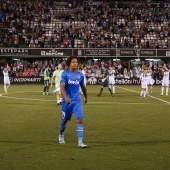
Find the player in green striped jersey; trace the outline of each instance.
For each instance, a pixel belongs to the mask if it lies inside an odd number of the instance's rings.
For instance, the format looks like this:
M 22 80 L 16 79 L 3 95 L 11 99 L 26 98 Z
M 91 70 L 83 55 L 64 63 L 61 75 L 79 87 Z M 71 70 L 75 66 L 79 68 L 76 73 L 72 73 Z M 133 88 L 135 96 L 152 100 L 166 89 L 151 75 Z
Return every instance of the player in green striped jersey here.
M 49 81 L 50 77 L 49 66 L 46 66 L 46 68 L 44 72 L 44 88 L 43 95 L 49 95 Z

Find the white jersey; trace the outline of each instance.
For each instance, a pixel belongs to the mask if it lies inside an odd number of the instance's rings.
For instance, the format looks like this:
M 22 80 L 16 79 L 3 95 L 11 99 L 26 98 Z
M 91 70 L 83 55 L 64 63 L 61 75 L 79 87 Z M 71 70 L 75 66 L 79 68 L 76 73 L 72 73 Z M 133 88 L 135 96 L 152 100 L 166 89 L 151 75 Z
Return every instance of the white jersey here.
M 154 84 L 154 80 L 152 78 L 152 71 L 151 70 L 147 72 L 147 84 L 149 85 L 153 85 Z
M 113 84 L 114 86 L 115 82 L 115 74 L 114 76 L 115 70 L 109 70 L 109 84 Z
M 152 74 L 152 71 L 148 71 L 147 74 L 147 79 L 151 79 L 152 77 L 151 78 Z
M 162 86 L 167 86 L 168 88 L 169 84 L 169 76 L 170 70 L 166 71 L 164 71 L 164 75 L 162 81 Z
M 84 77 L 84 83 L 86 86 L 86 74 L 85 70 L 82 70 L 82 73 Z
M 9 74 L 7 70 L 5 71 L 3 70 L 4 79 L 7 78 L 9 78 Z
M 4 80 L 4 84 L 10 84 L 9 75 L 9 74 L 8 70 L 4 71 L 3 69 Z
M 143 84 L 147 84 L 147 74 L 142 73 L 140 76 L 141 82 Z
M 166 71 L 164 71 L 163 81 L 164 80 L 169 81 L 169 74 L 170 70 Z

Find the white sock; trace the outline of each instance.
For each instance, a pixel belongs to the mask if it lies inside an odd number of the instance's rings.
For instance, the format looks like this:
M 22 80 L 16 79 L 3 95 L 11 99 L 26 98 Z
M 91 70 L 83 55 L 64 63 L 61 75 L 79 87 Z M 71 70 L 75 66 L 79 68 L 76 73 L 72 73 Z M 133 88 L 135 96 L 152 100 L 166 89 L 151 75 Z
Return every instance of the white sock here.
M 140 94 L 141 98 L 143 94 L 143 89 Z
M 4 89 L 6 92 L 7 88 L 6 84 L 4 84 L 4 85 Z
M 62 98 L 60 98 L 60 102 L 62 102 Z
M 168 94 L 169 87 L 166 87 L 166 94 Z
M 152 86 L 150 86 L 150 92 L 152 92 Z
M 164 92 L 164 87 L 162 87 L 162 95 Z
M 144 97 L 146 96 L 146 91 L 143 91 Z
M 148 85 L 146 88 L 146 93 L 148 93 Z
M 60 103 L 60 100 L 57 100 L 57 103 Z
M 115 86 L 113 84 L 112 90 L 113 88 L 113 93 L 115 93 Z

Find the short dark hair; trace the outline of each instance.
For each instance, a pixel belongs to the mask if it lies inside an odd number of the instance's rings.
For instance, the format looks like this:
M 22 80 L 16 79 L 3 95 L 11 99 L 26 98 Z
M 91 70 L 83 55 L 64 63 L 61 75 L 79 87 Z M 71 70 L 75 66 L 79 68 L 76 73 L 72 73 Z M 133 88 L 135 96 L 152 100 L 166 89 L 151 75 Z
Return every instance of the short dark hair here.
M 70 67 L 71 62 L 73 59 L 77 59 L 79 65 L 80 62 L 78 57 L 76 56 L 71 56 L 67 59 L 66 63 L 67 67 Z

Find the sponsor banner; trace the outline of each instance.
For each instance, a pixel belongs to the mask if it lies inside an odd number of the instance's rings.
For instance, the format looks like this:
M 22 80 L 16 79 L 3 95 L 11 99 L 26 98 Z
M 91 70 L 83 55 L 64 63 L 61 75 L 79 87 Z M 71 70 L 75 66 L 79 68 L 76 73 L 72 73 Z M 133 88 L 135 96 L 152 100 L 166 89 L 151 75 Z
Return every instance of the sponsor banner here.
M 43 77 L 39 76 L 33 77 L 35 76 L 26 76 L 28 77 L 23 76 L 20 76 L 16 77 L 10 77 L 10 83 L 13 84 L 43 84 L 44 82 L 44 81 Z M 3 83 L 3 77 L 0 77 L 0 83 Z
M 31 55 L 46 56 L 68 56 L 72 55 L 72 49 L 58 49 L 55 48 L 51 49 L 31 49 Z
M 18 77 L 10 77 L 10 80 L 11 84 L 43 84 L 44 82 L 44 78 L 42 76 L 38 76 L 34 77 L 35 76 L 29 77 L 20 76 Z M 115 84 L 118 85 L 139 85 L 141 84 L 140 79 L 134 79 L 120 78 L 116 78 L 115 80 Z M 100 85 L 102 82 L 102 78 L 93 76 L 89 76 L 91 77 L 87 77 L 87 85 Z M 154 85 L 160 85 L 162 84 L 162 80 L 158 79 L 156 79 Z M 3 76 L 0 76 L 0 82 L 2 85 L 3 81 Z M 169 83 L 170 85 L 170 80 Z
M 121 49 L 117 49 L 116 51 L 116 55 L 117 57 L 122 56 L 127 56 L 132 57 L 141 55 L 140 54 L 140 50 L 129 49 L 125 50 Z
M 157 50 L 157 54 L 158 58 L 160 56 L 166 57 L 170 57 L 170 49 L 166 49 L 168 50 Z
M 138 56 L 156 56 L 156 50 L 140 50 L 140 55 Z
M 115 80 L 115 84 L 118 85 L 141 85 L 141 82 L 139 78 L 138 79 L 134 79 L 120 78 L 116 78 Z M 87 84 L 90 85 L 97 85 L 102 83 L 102 79 L 94 76 L 90 76 L 92 77 L 88 77 L 87 80 Z M 158 79 L 156 79 L 154 85 L 162 85 L 162 80 Z M 170 85 L 170 80 L 169 83 Z
M 102 56 L 100 57 L 105 56 L 115 56 L 115 50 L 113 49 L 85 49 L 85 56 L 95 56 L 93 57 L 98 56 Z
M 31 50 L 27 48 L 0 48 L 0 55 L 1 55 L 5 56 L 3 55 L 13 56 L 17 56 L 30 55 L 31 54 Z

